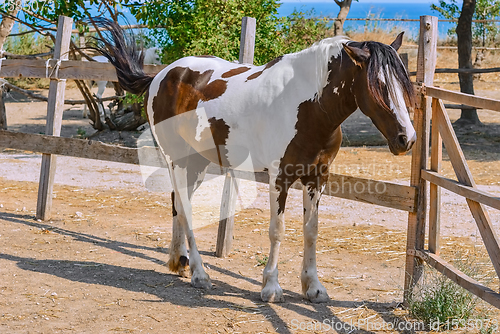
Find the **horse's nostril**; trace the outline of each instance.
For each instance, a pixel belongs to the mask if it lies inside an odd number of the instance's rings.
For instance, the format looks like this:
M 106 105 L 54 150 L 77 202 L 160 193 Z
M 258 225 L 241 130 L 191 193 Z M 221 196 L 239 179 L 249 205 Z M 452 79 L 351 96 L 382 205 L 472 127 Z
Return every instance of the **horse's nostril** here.
M 398 144 L 402 147 L 406 147 L 408 142 L 407 136 L 403 134 L 402 134 L 398 136 Z

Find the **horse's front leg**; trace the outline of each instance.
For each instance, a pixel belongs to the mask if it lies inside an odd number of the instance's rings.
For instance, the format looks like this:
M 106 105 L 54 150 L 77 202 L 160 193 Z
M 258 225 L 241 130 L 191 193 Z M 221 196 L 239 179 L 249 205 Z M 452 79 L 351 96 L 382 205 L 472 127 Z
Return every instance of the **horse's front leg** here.
M 303 186 L 303 193 L 304 218 L 303 229 L 304 241 L 303 266 L 301 275 L 302 291 L 305 297 L 314 303 L 326 302 L 330 299 L 325 288 L 323 286 L 318 280 L 316 263 L 316 243 L 318 232 L 318 207 L 321 195 L 321 190 L 310 186 Z
M 276 190 L 275 182 L 270 182 L 270 205 L 271 215 L 269 231 L 270 247 L 270 252 L 267 264 L 263 273 L 263 287 L 261 293 L 261 299 L 266 302 L 284 302 L 283 292 L 278 282 L 278 270 L 277 266 L 278 262 L 280 244 L 284 236 L 285 225 L 284 224 L 284 208 L 280 208 L 278 201 L 282 195 L 286 201 L 287 189 Z

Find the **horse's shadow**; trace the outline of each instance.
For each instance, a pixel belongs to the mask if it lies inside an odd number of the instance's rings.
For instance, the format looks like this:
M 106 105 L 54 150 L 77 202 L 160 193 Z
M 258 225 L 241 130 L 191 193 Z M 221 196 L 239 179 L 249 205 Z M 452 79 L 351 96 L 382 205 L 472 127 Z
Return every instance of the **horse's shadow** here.
M 260 287 L 261 282 L 210 264 L 210 269 L 235 279 L 233 285 L 221 280 L 212 279 L 215 288 L 208 291 L 203 291 L 193 288 L 176 275 L 162 273 L 157 271 L 125 267 L 89 261 L 45 260 L 0 253 L 0 259 L 16 262 L 18 268 L 28 271 L 47 274 L 73 281 L 89 284 L 96 284 L 123 289 L 128 291 L 145 293 L 156 296 L 158 299 L 142 301 L 149 302 L 166 302 L 177 305 L 189 307 L 196 307 L 231 308 L 243 310 L 239 304 L 225 300 L 211 297 L 225 296 L 230 297 L 237 297 L 261 304 L 259 292 L 244 289 L 239 287 L 237 280 L 243 280 Z M 284 290 L 286 302 L 276 305 L 305 317 L 317 322 L 323 322 L 326 318 L 330 324 L 336 323 L 337 333 L 374 333 L 359 328 L 341 320 L 331 311 L 331 307 L 355 308 L 362 305 L 377 312 L 386 322 L 393 323 L 403 320 L 387 312 L 388 305 L 383 303 L 377 303 L 342 301 L 332 300 L 326 304 L 312 304 L 305 300 L 302 295 L 288 290 Z M 42 229 L 47 229 L 55 233 L 72 237 L 79 241 L 91 243 L 99 247 L 107 248 L 127 255 L 144 259 L 162 265 L 166 263 L 141 252 L 141 250 L 148 251 L 153 251 L 164 254 L 164 250 L 125 242 L 114 241 L 89 234 L 76 232 L 65 229 L 58 228 L 32 220 L 33 216 L 0 213 L 0 219 Z M 276 313 L 275 308 L 265 304 L 259 309 L 278 333 L 291 333 L 294 326 L 292 319 L 283 319 Z M 214 256 L 213 253 L 205 252 L 204 256 Z M 254 312 L 254 308 L 247 311 Z M 313 310 L 308 308 L 313 305 Z M 398 331 L 402 333 L 407 331 Z

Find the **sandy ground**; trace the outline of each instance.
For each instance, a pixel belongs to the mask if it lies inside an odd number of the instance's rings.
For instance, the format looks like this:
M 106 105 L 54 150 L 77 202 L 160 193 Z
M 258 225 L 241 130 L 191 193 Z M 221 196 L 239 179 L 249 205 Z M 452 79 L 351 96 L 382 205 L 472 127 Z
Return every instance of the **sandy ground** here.
M 320 208 L 320 235 L 318 241 L 318 268 L 320 278 L 332 299 L 328 304 L 313 305 L 302 298 L 299 278 L 302 253 L 302 221 L 301 192 L 292 190 L 287 203 L 287 227 L 279 264 L 281 285 L 285 292 L 286 303 L 266 304 L 260 301 L 262 262 L 270 249 L 267 234 L 269 212 L 267 186 L 242 181 L 242 193 L 246 194 L 238 206 L 232 253 L 223 260 L 214 256 L 222 178 L 214 178 L 202 185 L 193 199 L 197 242 L 215 289 L 203 291 L 192 288 L 187 279 L 171 274 L 166 267 L 171 224 L 170 200 L 168 184 L 159 186 L 160 178 L 145 180 L 139 166 L 64 157 L 59 157 L 53 203 L 52 220 L 43 222 L 34 220 L 40 163 L 40 155 L 4 149 L 0 157 L 0 333 L 106 333 L 110 332 L 179 333 L 270 333 L 333 332 L 324 327 L 311 328 L 316 322 L 334 324 L 340 333 L 374 333 L 386 328 L 385 333 L 405 333 L 410 331 L 390 329 L 396 324 L 411 320 L 401 307 L 406 237 L 407 214 L 401 211 L 324 196 Z M 480 111 L 484 126 L 462 129 L 458 133 L 472 172 L 480 188 L 500 196 L 500 118 L 497 112 Z M 442 256 L 447 259 L 475 257 L 486 276 L 492 276 L 493 270 L 472 217 L 464 200 L 446 190 L 442 193 Z M 393 157 L 386 147 L 344 147 L 331 170 L 339 173 L 408 184 L 411 155 Z M 44 133 L 46 105 L 13 95 L 7 106 L 9 130 Z M 345 144 L 383 143 L 368 119 L 356 113 L 344 124 Z M 63 136 L 91 135 L 94 131 L 81 116 L 81 108 L 67 106 L 63 120 Z M 140 133 L 112 133 L 105 140 L 132 147 Z M 492 88 L 497 78 L 487 78 L 478 84 L 478 90 L 489 96 L 500 97 Z M 496 232 L 500 229 L 500 213 L 489 209 Z M 445 154 L 443 174 L 454 179 L 452 167 Z M 445 78 L 436 77 L 447 88 L 456 88 L 457 84 Z M 76 90 L 68 89 L 67 98 L 79 98 Z M 488 319 L 498 319 L 499 312 L 492 309 Z M 459 117 L 458 111 L 449 111 L 453 121 Z M 473 329 L 454 332 L 478 332 Z

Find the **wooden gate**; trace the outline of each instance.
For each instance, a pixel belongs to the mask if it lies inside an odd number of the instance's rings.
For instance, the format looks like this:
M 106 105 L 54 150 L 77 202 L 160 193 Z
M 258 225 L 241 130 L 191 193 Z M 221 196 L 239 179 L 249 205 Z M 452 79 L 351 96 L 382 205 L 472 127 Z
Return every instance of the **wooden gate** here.
M 418 188 L 417 213 L 409 213 L 405 288 L 405 301 L 408 301 L 409 294 L 421 275 L 423 260 L 462 287 L 496 307 L 500 309 L 500 294 L 481 284 L 454 267 L 440 257 L 440 187 L 444 188 L 465 198 L 476 223 L 489 256 L 498 276 L 500 276 L 500 251 L 499 242 L 484 204 L 500 210 L 500 198 L 477 189 L 442 100 L 500 112 L 500 101 L 479 97 L 438 88 L 432 86 L 435 69 L 437 33 L 437 17 L 423 16 L 421 20 L 416 88 L 419 104 L 415 111 L 414 122 L 418 136 L 416 145 L 413 149 L 412 170 L 412 184 Z M 443 143 L 459 182 L 444 177 L 440 174 Z M 427 248 L 425 248 L 425 239 L 427 207 L 427 198 L 426 189 L 430 184 L 429 215 L 429 235 Z M 428 137 L 431 131 L 432 143 Z M 429 146 L 430 148 L 430 166 L 429 167 Z

